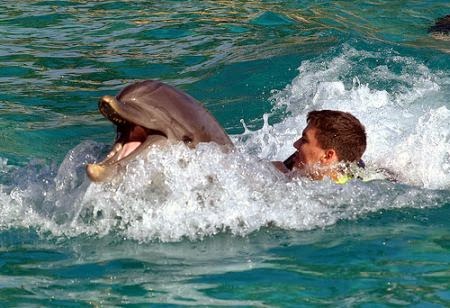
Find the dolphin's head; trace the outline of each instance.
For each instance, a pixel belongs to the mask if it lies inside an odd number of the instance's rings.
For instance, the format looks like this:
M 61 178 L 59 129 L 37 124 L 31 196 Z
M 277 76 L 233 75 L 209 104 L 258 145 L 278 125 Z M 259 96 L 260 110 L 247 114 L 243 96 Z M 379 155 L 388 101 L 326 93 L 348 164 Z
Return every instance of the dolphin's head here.
M 89 178 L 93 181 L 103 181 L 115 175 L 120 166 L 124 166 L 150 145 L 171 142 L 183 142 L 190 147 L 194 147 L 200 142 L 215 142 L 221 145 L 232 146 L 232 142 L 218 123 L 195 99 L 173 87 L 158 81 L 147 80 L 142 82 L 135 83 L 124 88 L 116 97 L 108 96 L 102 97 L 99 102 L 99 111 L 116 126 L 117 135 L 111 151 L 102 162 L 95 164 L 88 164 L 86 168 Z

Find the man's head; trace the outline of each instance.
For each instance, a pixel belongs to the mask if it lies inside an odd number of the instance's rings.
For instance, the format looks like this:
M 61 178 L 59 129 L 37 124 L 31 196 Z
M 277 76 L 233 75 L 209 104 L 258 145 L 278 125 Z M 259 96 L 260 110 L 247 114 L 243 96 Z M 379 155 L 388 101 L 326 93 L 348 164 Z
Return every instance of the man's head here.
M 358 162 L 361 158 L 366 148 L 366 136 L 365 129 L 358 119 L 349 113 L 331 110 L 310 111 L 307 116 L 307 126 L 302 133 L 302 137 L 295 142 L 294 146 L 297 150 L 294 160 L 294 167 L 298 169 L 308 171 L 308 168 L 315 166 L 326 167 L 341 162 Z

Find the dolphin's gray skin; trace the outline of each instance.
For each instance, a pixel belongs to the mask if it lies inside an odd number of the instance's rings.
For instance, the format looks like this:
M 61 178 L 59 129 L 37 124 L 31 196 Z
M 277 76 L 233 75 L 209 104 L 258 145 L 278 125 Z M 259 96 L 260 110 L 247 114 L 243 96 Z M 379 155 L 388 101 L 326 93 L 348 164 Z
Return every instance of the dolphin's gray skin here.
M 142 82 L 138 82 L 125 87 L 116 97 L 108 96 L 102 97 L 99 102 L 99 110 L 107 118 L 117 126 L 117 134 L 115 142 L 111 151 L 103 161 L 97 164 L 88 164 L 86 168 L 87 174 L 92 181 L 99 182 L 107 180 L 115 175 L 120 166 L 124 166 L 144 149 L 151 145 L 156 144 L 183 142 L 193 149 L 199 142 L 214 142 L 227 148 L 232 148 L 233 144 L 228 136 L 212 115 L 192 97 L 173 87 L 158 81 L 148 80 Z

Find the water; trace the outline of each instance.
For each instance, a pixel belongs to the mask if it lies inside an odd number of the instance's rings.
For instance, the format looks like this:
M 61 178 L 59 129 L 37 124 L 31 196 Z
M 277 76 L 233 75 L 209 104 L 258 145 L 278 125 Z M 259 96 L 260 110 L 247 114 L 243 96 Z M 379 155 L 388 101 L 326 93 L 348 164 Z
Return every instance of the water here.
M 11 306 L 137 306 L 149 304 L 200 306 L 423 306 L 438 307 L 450 305 L 450 224 L 450 69 L 449 42 L 431 37 L 426 31 L 436 18 L 450 13 L 446 1 L 372 2 L 367 3 L 296 1 L 166 1 L 162 3 L 143 1 L 16 1 L 2 4 L 0 27 L 0 111 L 1 117 L 0 180 L 0 301 Z M 84 164 L 102 158 L 114 138 L 113 127 L 97 112 L 97 101 L 103 94 L 113 95 L 132 81 L 156 78 L 182 88 L 203 103 L 217 118 L 236 143 L 236 151 L 224 155 L 215 145 L 202 144 L 193 152 L 178 144 L 163 150 L 151 149 L 133 162 L 121 177 L 105 185 L 92 184 L 85 176 Z M 376 168 L 389 169 L 399 180 L 396 184 L 379 178 L 366 182 L 354 181 L 344 186 L 327 181 L 314 182 L 304 179 L 287 180 L 276 172 L 268 161 L 285 158 L 293 152 L 292 144 L 304 128 L 307 111 L 324 108 L 350 111 L 365 124 L 368 134 L 366 177 L 376 178 Z

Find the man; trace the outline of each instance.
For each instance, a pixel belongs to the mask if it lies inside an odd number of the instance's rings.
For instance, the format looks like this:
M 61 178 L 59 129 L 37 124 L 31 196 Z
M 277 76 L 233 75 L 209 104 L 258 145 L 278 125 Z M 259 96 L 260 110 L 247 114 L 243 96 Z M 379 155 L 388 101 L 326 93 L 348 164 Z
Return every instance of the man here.
M 327 176 L 337 183 L 346 183 L 351 177 L 345 165 L 348 163 L 355 163 L 362 166 L 361 158 L 366 148 L 366 136 L 365 129 L 358 119 L 349 113 L 345 112 L 330 110 L 310 111 L 307 116 L 307 126 L 303 131 L 301 138 L 296 141 L 293 146 L 298 150 L 283 162 L 278 161 L 273 163 L 278 169 L 284 173 L 297 172 L 319 181 Z

